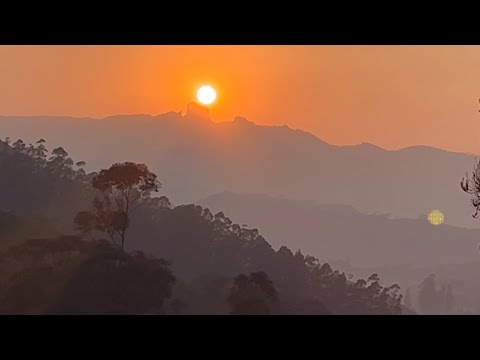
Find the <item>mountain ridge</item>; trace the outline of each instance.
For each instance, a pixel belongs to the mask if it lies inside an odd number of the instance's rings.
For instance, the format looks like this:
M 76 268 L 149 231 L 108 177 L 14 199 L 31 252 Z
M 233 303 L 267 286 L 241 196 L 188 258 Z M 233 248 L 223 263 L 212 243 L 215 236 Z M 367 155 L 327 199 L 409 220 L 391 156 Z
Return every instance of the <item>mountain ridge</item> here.
M 356 145 L 331 145 L 308 131 L 275 125 L 259 125 L 239 115 L 231 121 L 214 122 L 196 118 L 180 112 L 169 112 L 157 115 L 116 115 L 99 120 L 70 117 L 0 117 L 0 134 L 12 140 L 22 138 L 26 143 L 46 139 L 48 148 L 62 146 L 76 159 L 86 161 L 88 170 L 94 171 L 120 161 L 143 162 L 159 174 L 167 194 L 175 204 L 189 203 L 223 190 L 244 193 L 262 193 L 324 203 L 346 204 L 367 213 L 375 212 L 390 213 L 394 216 L 416 218 L 434 209 L 442 209 L 449 224 L 466 227 L 479 227 L 472 219 L 467 197 L 460 190 L 459 181 L 473 166 L 474 156 L 422 145 L 403 148 L 399 150 L 388 150 L 366 142 Z
M 223 211 L 229 215 L 232 221 L 263 230 L 262 234 L 269 239 L 273 247 L 287 246 L 291 248 L 300 248 L 304 251 L 315 255 L 326 261 L 338 260 L 348 258 L 353 266 L 363 267 L 400 266 L 406 265 L 415 266 L 432 266 L 461 263 L 468 261 L 478 261 L 478 244 L 480 237 L 480 229 L 466 229 L 444 224 L 439 226 L 433 226 L 425 219 L 393 218 L 386 214 L 368 214 L 362 213 L 347 205 L 327 204 L 309 204 L 286 198 L 279 198 L 262 194 L 240 194 L 229 192 L 222 192 L 198 201 L 199 205 L 208 207 L 212 212 Z
M 293 128 L 286 124 L 280 125 L 270 125 L 257 123 L 243 116 L 236 115 L 232 120 L 216 121 L 210 120 L 212 124 L 239 123 L 249 124 L 257 127 L 274 128 L 285 128 L 293 132 L 299 132 L 314 138 L 319 141 L 333 147 L 349 149 L 350 148 L 361 148 L 361 147 L 379 150 L 387 152 L 394 152 L 412 149 L 428 149 L 441 151 L 454 154 L 459 154 L 471 156 L 479 156 L 480 154 L 464 151 L 456 151 L 437 147 L 429 145 L 418 144 L 405 146 L 395 149 L 388 149 L 374 143 L 363 141 L 353 144 L 336 144 L 325 141 L 320 136 L 315 134 L 310 131 L 299 128 Z M 72 120 L 103 121 L 119 119 L 142 118 L 153 120 L 170 116 L 178 116 L 185 120 L 185 115 L 182 114 L 182 111 L 168 111 L 168 112 L 156 114 L 141 113 L 123 114 L 115 114 L 102 117 L 82 116 L 56 115 L 0 115 L 0 121 L 10 119 L 34 119 L 43 120 L 48 119 L 63 120 L 67 119 Z

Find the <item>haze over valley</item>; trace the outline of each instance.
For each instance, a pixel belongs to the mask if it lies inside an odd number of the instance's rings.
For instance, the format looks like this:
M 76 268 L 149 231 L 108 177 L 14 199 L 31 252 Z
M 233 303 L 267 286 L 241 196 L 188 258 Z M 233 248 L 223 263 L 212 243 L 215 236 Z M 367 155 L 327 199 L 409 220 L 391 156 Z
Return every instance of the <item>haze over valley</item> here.
M 331 145 L 305 131 L 284 126 L 260 126 L 242 117 L 237 117 L 232 121 L 212 122 L 207 114 L 195 108 L 183 115 L 179 112 L 171 112 L 156 116 L 142 115 L 115 116 L 103 119 L 57 117 L 0 117 L 0 132 L 9 136 L 13 140 L 19 138 L 29 142 L 45 139 L 49 147 L 63 146 L 74 158 L 86 161 L 86 169 L 93 171 L 124 160 L 144 162 L 161 176 L 165 192 L 175 204 L 190 203 L 222 191 L 280 196 L 322 204 L 339 204 L 352 206 L 363 213 L 380 213 L 399 218 L 413 218 L 424 217 L 433 209 L 442 209 L 447 224 L 463 227 L 480 227 L 480 223 L 471 218 L 472 209 L 466 202 L 459 183 L 466 172 L 473 170 L 474 158 L 471 154 L 455 153 L 421 145 L 390 152 L 374 145 L 365 143 L 355 146 L 339 146 Z
M 475 154 L 480 152 L 480 126 L 477 103 L 480 48 L 475 46 L 0 46 L 0 314 L 195 315 L 349 315 L 480 314 L 480 164 Z

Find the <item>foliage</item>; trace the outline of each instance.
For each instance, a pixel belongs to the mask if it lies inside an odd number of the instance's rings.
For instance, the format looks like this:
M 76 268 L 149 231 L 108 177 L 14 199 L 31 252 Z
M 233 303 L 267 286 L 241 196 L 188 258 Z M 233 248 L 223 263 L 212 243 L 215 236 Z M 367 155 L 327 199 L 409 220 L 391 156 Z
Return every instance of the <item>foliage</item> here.
M 475 160 L 474 167 L 470 178 L 468 175 L 462 179 L 460 184 L 463 191 L 471 195 L 471 205 L 475 208 L 475 212 L 472 216 L 475 218 L 480 218 L 480 160 Z
M 265 272 L 253 272 L 249 275 L 241 274 L 234 278 L 234 285 L 228 298 L 228 301 L 231 307 L 231 314 L 236 315 L 266 315 L 270 314 L 270 307 L 269 305 L 277 300 L 277 294 L 272 281 L 270 280 Z
M 429 315 L 437 314 L 448 314 L 452 312 L 454 304 L 454 299 L 451 284 L 444 285 L 437 290 L 437 286 L 435 274 L 431 274 L 419 285 L 419 296 L 418 300 L 421 313 Z
M 51 222 L 45 219 L 37 217 L 20 217 L 10 212 L 0 210 L 0 249 L 8 246 L 28 238 L 43 236 L 56 236 L 58 234 Z
M 410 289 L 411 288 L 407 288 L 406 291 L 404 302 L 405 307 L 406 307 L 411 310 L 413 310 L 413 305 Z
M 5 314 L 132 314 L 163 313 L 163 302 L 169 298 L 175 279 L 170 270 L 168 264 L 164 260 L 146 257 L 143 253 L 124 254 L 125 258 L 120 267 L 116 265 L 117 251 L 112 245 L 105 241 L 95 242 L 82 240 L 75 237 L 62 237 L 53 239 L 34 239 L 12 247 L 0 254 L 0 313 Z
M 62 147 L 47 154 L 43 140 L 34 145 L 25 146 L 20 143 L 0 142 L 0 189 L 14 189 L 3 193 L 1 206 L 22 214 L 46 214 L 58 221 L 71 215 L 84 239 L 68 238 L 33 240 L 3 252 L 0 264 L 0 312 L 9 313 L 226 313 L 230 311 L 281 314 L 399 314 L 402 299 L 398 285 L 383 287 L 375 274 L 366 280 L 350 281 L 343 272 L 332 269 L 330 265 L 300 251 L 293 252 L 285 246 L 275 250 L 257 230 L 236 224 L 221 212 L 213 215 L 208 209 L 193 205 L 172 206 L 167 197 L 150 197 L 161 185 L 145 165 L 129 163 L 117 164 L 97 174 L 87 174 L 72 161 Z M 265 278 L 275 284 L 275 297 L 269 297 L 265 291 L 257 292 L 252 303 L 248 300 L 251 289 L 259 288 L 251 276 L 258 273 L 269 274 Z M 141 253 L 122 253 L 122 264 L 111 259 L 119 256 L 118 248 L 122 248 L 127 228 L 132 249 L 139 249 L 158 258 L 147 257 Z M 158 257 L 168 259 L 174 273 L 181 280 L 173 289 L 173 276 L 167 264 Z M 111 241 L 96 241 L 99 232 L 106 234 Z M 170 290 L 176 301 L 169 302 L 167 310 L 163 303 L 170 295 Z M 78 212 L 86 207 L 91 204 L 90 211 Z
M 74 220 L 77 229 L 86 234 L 90 234 L 95 230 L 108 234 L 111 241 L 123 251 L 125 243 L 125 237 L 130 221 L 130 217 L 136 208 L 151 198 L 150 196 L 152 192 L 158 192 L 161 185 L 155 174 L 151 173 L 146 165 L 127 162 L 120 164 L 114 164 L 108 169 L 101 170 L 99 174 L 93 176 L 91 183 L 93 188 L 98 192 L 92 203 L 93 211 L 82 211 L 77 214 Z
M 137 236 L 137 245 L 147 251 L 173 260 L 175 273 L 182 279 L 195 279 L 201 274 L 217 274 L 232 279 L 240 273 L 265 272 L 275 284 L 279 302 L 271 308 L 282 313 L 302 313 L 301 304 L 316 312 L 338 314 L 399 314 L 402 297 L 396 284 L 386 287 L 381 286 L 377 275 L 373 275 L 367 280 L 349 281 L 345 274 L 333 270 L 328 263 L 321 264 L 314 256 L 304 256 L 299 250 L 295 254 L 285 246 L 275 251 L 256 229 L 251 229 L 235 224 L 222 213 L 212 214 L 208 209 L 193 205 L 185 205 L 172 208 L 158 207 L 142 207 L 135 216 L 135 223 L 130 231 Z M 191 306 L 191 302 L 186 298 L 181 298 Z M 210 301 L 216 301 L 217 297 L 212 296 Z M 217 293 L 224 291 L 224 285 Z
M 74 163 L 63 148 L 55 148 L 49 153 L 45 145 L 45 140 L 41 139 L 35 144 L 26 144 L 21 140 L 16 140 L 13 145 L 8 137 L 5 141 L 0 141 L 0 189 L 4 189 L 1 195 L 0 209 L 10 211 L 22 216 L 40 216 L 44 218 L 53 218 L 64 225 L 70 225 L 73 214 L 86 205 L 94 193 L 89 185 L 89 177 L 82 168 L 85 164 L 81 162 Z

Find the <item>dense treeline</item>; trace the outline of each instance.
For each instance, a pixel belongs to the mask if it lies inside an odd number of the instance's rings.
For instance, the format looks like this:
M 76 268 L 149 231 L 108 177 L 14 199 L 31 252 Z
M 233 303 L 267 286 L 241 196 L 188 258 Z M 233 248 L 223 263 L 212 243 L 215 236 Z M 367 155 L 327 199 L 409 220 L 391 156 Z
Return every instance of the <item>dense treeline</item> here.
M 39 216 L 56 220 L 58 226 L 69 226 L 77 208 L 87 205 L 93 193 L 89 183 L 91 175 L 87 175 L 83 169 L 85 163 L 80 161 L 75 163 L 64 149 L 60 147 L 49 152 L 45 145 L 45 140 L 41 139 L 35 144 L 26 145 L 21 139 L 11 143 L 8 137 L 4 142 L 0 141 L 0 172 L 1 210 L 11 211 L 20 216 Z
M 56 148 L 49 154 L 43 140 L 34 145 L 26 145 L 22 142 L 0 142 L 0 209 L 17 219 L 34 218 L 68 236 L 24 234 L 23 241 L 3 242 L 0 271 L 0 312 L 5 313 L 186 314 L 400 314 L 401 297 L 398 286 L 383 287 L 375 273 L 366 280 L 351 281 L 342 273 L 333 269 L 326 263 L 321 264 L 315 257 L 292 251 L 284 246 L 275 251 L 257 230 L 235 224 L 222 213 L 212 214 L 208 209 L 193 205 L 172 206 L 165 196 L 151 197 L 160 185 L 144 165 L 128 163 L 115 165 L 99 173 L 85 174 L 82 162 L 74 163 L 63 148 Z M 0 234 L 11 222 L 0 217 Z

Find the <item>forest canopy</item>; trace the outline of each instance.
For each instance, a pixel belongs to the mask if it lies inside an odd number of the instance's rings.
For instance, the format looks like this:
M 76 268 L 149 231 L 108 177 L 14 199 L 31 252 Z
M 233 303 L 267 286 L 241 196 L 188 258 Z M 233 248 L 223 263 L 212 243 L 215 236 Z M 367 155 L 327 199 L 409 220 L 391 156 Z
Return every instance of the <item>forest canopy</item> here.
M 166 196 L 157 193 L 160 189 L 160 181 L 144 164 L 126 163 L 115 164 L 97 173 L 84 173 L 84 162 L 72 160 L 61 146 L 49 152 L 43 139 L 29 146 L 20 141 L 0 141 L 0 234 L 11 234 L 1 240 L 0 293 L 0 313 L 41 314 L 51 313 L 100 314 L 400 314 L 402 297 L 398 285 L 382 286 L 376 273 L 365 280 L 352 281 L 343 273 L 333 269 L 328 263 L 320 263 L 316 257 L 282 246 L 276 251 L 261 234 L 259 230 L 236 224 L 222 212 L 214 214 L 207 208 L 196 205 L 173 206 Z

